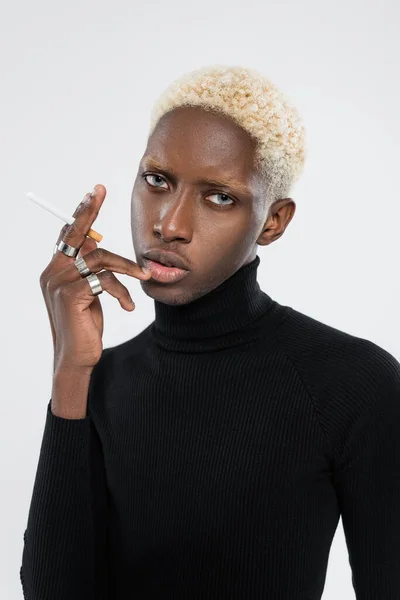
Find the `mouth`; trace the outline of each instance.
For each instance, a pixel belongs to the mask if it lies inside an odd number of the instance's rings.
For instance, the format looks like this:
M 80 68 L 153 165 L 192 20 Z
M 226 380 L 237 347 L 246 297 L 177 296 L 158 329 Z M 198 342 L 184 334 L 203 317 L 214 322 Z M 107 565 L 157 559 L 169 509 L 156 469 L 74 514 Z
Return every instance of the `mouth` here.
M 168 251 L 154 248 L 143 255 L 144 266 L 150 269 L 152 275 L 152 279 L 149 282 L 153 280 L 165 283 L 170 283 L 179 281 L 188 275 L 190 271 L 186 263 L 185 259 L 178 254 Z
M 171 283 L 176 282 L 181 280 L 189 274 L 189 271 L 175 266 L 169 266 L 161 263 L 157 261 L 146 258 L 144 258 L 144 266 L 150 269 L 152 277 L 148 282 L 152 280 L 164 283 Z
M 155 262 L 162 265 L 166 266 L 170 268 L 176 267 L 182 270 L 190 271 L 186 263 L 185 259 L 178 254 L 173 252 L 168 251 L 159 249 L 153 249 L 142 255 L 144 258 Z

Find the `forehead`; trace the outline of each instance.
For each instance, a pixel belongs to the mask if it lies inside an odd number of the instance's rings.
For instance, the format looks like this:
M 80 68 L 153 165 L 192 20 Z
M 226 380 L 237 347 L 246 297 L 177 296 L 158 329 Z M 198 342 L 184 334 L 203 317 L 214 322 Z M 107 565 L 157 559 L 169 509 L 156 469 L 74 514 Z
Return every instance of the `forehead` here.
M 256 143 L 247 132 L 227 117 L 204 110 L 198 107 L 179 107 L 162 117 L 149 140 L 145 155 L 150 155 L 155 158 L 161 163 L 167 164 L 177 172 L 189 177 L 196 176 L 200 173 L 210 177 L 232 177 L 250 185 L 256 176 L 254 166 Z

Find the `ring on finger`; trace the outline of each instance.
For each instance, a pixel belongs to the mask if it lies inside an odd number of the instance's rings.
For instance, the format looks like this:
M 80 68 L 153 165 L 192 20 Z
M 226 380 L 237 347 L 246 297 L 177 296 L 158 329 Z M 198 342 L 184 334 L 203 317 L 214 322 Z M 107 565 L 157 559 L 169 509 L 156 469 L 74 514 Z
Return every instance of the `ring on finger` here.
M 96 273 L 92 273 L 86 277 L 87 282 L 88 281 L 92 291 L 93 295 L 96 296 L 102 293 L 103 293 L 103 289 L 101 285 L 99 278 Z
M 80 248 L 76 248 L 66 243 L 62 240 L 60 240 L 55 246 L 53 253 L 53 256 L 58 250 L 60 251 L 67 256 L 75 258 L 78 255 Z
M 83 257 L 79 257 L 81 258 L 76 259 L 74 263 L 78 270 L 81 276 L 84 278 L 92 274 L 92 272 L 87 265 Z

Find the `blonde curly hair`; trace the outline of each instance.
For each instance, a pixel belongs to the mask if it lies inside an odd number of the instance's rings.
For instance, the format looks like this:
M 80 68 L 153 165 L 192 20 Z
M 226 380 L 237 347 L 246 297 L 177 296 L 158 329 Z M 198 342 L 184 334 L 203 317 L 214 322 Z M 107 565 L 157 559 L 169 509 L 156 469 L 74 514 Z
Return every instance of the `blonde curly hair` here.
M 298 111 L 283 93 L 269 80 L 256 70 L 239 66 L 213 65 L 189 72 L 172 82 L 159 97 L 151 111 L 149 138 L 162 116 L 178 107 L 185 106 L 197 106 L 229 117 L 246 131 L 257 142 L 256 147 L 255 165 L 266 181 L 269 204 L 280 198 L 286 198 L 303 170 L 306 154 L 305 129 Z

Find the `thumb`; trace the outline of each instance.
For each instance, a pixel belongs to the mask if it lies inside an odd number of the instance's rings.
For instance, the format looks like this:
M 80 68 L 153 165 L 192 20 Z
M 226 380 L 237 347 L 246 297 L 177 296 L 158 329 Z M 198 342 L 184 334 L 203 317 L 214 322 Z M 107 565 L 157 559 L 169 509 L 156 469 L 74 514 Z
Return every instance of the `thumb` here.
M 91 238 L 87 237 L 86 236 L 84 243 L 81 247 L 79 252 L 77 258 L 83 257 L 90 252 L 97 248 L 98 246 L 97 242 Z

